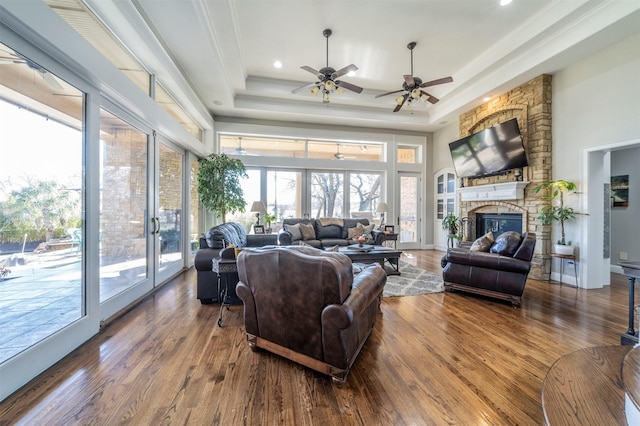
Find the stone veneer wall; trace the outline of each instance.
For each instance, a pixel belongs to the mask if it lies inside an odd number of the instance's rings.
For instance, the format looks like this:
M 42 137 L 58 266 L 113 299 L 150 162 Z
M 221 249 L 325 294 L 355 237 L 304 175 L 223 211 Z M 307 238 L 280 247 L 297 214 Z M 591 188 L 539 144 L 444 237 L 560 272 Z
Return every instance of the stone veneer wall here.
M 523 217 L 523 232 L 536 232 L 537 242 L 530 274 L 531 278 L 545 280 L 549 278 L 551 263 L 549 255 L 551 246 L 550 238 L 551 226 L 542 224 L 537 218 L 543 206 L 548 203 L 535 193 L 535 187 L 551 179 L 551 152 L 552 144 L 551 121 L 551 75 L 541 75 L 518 87 L 460 116 L 460 138 L 465 137 L 513 118 L 517 118 L 527 154 L 529 166 L 523 169 L 523 180 L 530 182 L 525 189 L 524 199 L 512 200 L 460 202 L 460 217 L 469 219 L 470 223 L 475 224 L 476 213 L 521 213 Z M 516 181 L 513 171 L 508 174 L 477 179 L 463 179 L 464 186 L 473 186 Z

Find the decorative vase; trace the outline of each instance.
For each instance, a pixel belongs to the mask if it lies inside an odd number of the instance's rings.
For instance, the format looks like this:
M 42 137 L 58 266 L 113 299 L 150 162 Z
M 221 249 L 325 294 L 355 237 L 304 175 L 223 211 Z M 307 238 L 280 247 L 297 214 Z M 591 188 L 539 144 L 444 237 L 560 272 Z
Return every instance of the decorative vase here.
M 554 244 L 554 253 L 564 255 L 573 255 L 574 251 L 574 247 L 570 245 Z

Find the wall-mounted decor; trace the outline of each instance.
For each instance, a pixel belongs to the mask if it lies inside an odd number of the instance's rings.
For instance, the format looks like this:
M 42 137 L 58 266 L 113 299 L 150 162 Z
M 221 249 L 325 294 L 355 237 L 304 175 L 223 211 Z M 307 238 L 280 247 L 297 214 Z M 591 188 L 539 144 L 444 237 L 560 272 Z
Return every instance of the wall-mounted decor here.
M 629 175 L 621 175 L 617 176 L 611 176 L 611 195 L 613 199 L 613 207 L 628 207 L 629 203 L 628 190 L 629 192 Z

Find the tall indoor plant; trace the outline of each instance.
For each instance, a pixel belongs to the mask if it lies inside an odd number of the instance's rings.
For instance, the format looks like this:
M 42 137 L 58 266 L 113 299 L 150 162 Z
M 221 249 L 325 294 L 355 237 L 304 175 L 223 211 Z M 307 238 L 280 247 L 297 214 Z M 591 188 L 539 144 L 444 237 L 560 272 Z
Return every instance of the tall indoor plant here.
M 565 207 L 564 200 L 565 195 L 575 193 L 576 186 L 573 182 L 562 180 L 554 180 L 538 185 L 535 189 L 536 193 L 544 190 L 548 191 L 546 196 L 542 198 L 551 202 L 550 204 L 543 207 L 538 218 L 542 223 L 547 225 L 551 224 L 555 221 L 559 222 L 561 226 L 561 238 L 558 242 L 555 248 L 556 252 L 562 254 L 573 254 L 573 248 L 571 247 L 571 241 L 566 242 L 565 227 L 565 222 L 571 220 L 575 219 L 576 213 L 572 207 Z
M 246 204 L 240 180 L 243 178 L 248 178 L 245 167 L 241 160 L 232 158 L 224 154 L 212 154 L 207 157 L 200 159 L 197 179 L 199 197 L 205 208 L 216 213 L 221 217 L 223 222 L 226 222 L 226 213 L 244 212 Z
M 451 245 L 453 245 L 453 240 L 456 239 L 460 240 L 462 237 L 462 233 L 459 231 L 463 224 L 461 219 L 452 212 L 450 212 L 442 219 L 442 225 L 443 229 L 448 230 L 448 238 Z

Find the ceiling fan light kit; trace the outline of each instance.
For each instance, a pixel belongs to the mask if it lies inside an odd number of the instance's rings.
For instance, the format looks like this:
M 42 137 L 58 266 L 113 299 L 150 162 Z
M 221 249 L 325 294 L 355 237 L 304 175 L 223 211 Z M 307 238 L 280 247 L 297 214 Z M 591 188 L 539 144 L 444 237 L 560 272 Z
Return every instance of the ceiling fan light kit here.
M 326 39 L 326 66 L 322 68 L 318 71 L 308 66 L 301 66 L 302 69 L 316 75 L 318 81 L 310 83 L 293 90 L 293 94 L 309 89 L 311 94 L 315 96 L 322 90 L 323 94 L 323 103 L 329 103 L 331 94 L 335 93 L 341 96 L 345 89 L 358 93 L 362 92 L 363 88 L 347 82 L 337 79 L 340 77 L 351 72 L 357 71 L 358 67 L 352 64 L 337 70 L 329 66 L 328 61 L 328 55 L 329 51 L 328 44 L 328 40 L 332 33 L 331 29 L 325 29 L 322 34 Z
M 402 89 L 388 92 L 374 96 L 377 98 L 402 92 L 406 92 L 404 94 L 395 98 L 396 107 L 394 108 L 393 112 L 397 112 L 404 106 L 410 110 L 413 100 L 419 99 L 423 102 L 429 102 L 433 104 L 437 103 L 440 100 L 423 90 L 423 88 L 451 82 L 453 81 L 452 77 L 447 77 L 423 83 L 422 79 L 418 77 L 414 77 L 413 70 L 413 50 L 417 44 L 416 42 L 410 42 L 407 46 L 411 53 L 411 75 L 403 75 L 404 79 Z

